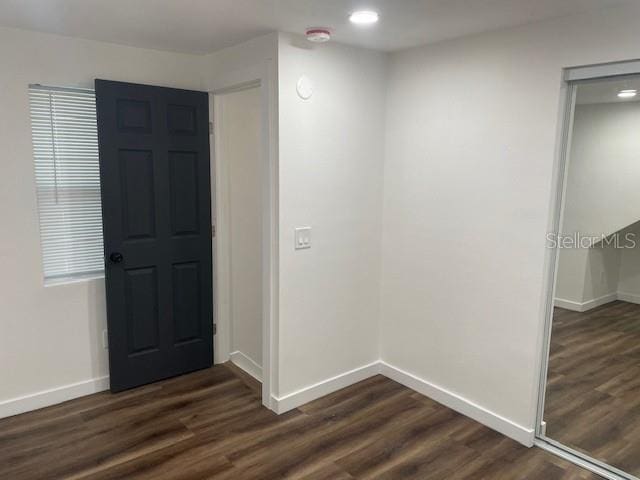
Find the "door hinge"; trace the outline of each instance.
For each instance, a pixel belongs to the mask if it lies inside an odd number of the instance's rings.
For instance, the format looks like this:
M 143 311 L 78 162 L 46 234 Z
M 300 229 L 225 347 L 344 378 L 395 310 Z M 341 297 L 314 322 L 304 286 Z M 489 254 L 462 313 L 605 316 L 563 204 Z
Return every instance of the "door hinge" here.
M 213 122 L 210 122 L 208 123 L 209 127 L 209 133 L 210 135 L 214 133 L 213 124 Z
M 213 335 L 216 335 L 217 333 L 217 324 L 215 323 L 213 323 Z
M 216 234 L 216 229 L 215 225 L 212 225 L 211 228 L 211 232 L 212 238 L 215 238 Z

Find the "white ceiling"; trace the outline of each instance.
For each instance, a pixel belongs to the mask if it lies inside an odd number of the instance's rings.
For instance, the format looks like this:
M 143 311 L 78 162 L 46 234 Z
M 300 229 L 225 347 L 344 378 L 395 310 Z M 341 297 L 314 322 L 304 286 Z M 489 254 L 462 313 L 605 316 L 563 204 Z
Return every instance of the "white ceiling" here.
M 640 76 L 631 76 L 629 77 L 596 81 L 577 85 L 576 104 L 624 103 L 640 101 Z M 616 95 L 622 90 L 628 89 L 635 89 L 639 92 L 636 97 L 621 99 Z
M 0 25 L 149 48 L 190 53 L 208 53 L 275 30 L 302 33 L 307 27 L 326 26 L 331 28 L 337 41 L 386 51 L 390 51 L 485 31 L 523 24 L 539 20 L 624 3 L 628 0 L 0 0 Z M 352 10 L 364 7 L 377 10 L 381 16 L 380 23 L 372 27 L 356 27 L 348 23 L 347 16 Z

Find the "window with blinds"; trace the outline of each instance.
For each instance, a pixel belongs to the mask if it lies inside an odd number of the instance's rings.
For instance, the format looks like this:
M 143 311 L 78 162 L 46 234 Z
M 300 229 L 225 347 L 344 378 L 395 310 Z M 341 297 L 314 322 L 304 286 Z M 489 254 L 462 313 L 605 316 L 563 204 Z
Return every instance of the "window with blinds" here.
M 100 187 L 95 97 L 94 91 L 33 85 L 29 87 L 32 133 L 44 274 L 45 280 L 86 277 L 102 273 L 104 269 Z

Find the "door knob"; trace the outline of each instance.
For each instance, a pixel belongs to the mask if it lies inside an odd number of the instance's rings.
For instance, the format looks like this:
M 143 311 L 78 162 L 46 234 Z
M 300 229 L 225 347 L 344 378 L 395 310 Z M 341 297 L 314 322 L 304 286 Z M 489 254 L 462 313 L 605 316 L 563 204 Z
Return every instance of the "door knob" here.
M 124 257 L 123 256 L 120 252 L 112 252 L 109 257 L 111 261 L 112 262 L 117 264 L 122 262 Z

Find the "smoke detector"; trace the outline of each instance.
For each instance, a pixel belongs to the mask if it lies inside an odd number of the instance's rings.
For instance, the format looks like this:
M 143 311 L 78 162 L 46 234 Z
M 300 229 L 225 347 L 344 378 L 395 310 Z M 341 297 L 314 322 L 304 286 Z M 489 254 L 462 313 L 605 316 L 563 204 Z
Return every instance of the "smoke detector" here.
M 331 35 L 330 31 L 326 28 L 320 28 L 317 27 L 306 30 L 306 38 L 311 42 L 318 43 L 322 43 L 327 42 L 331 39 Z

